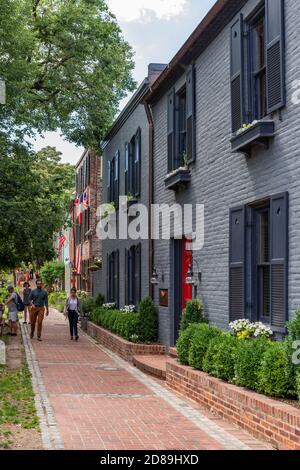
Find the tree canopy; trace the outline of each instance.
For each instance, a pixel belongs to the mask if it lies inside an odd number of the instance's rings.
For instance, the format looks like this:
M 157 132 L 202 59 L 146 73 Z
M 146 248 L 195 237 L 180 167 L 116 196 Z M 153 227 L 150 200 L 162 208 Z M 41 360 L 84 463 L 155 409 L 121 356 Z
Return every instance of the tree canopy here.
M 66 139 L 84 147 L 97 149 L 112 122 L 118 108 L 119 101 L 135 86 L 132 76 L 133 65 L 133 54 L 129 45 L 124 39 L 115 17 L 110 13 L 105 0 L 0 0 L 0 78 L 6 81 L 6 105 L 0 105 L 0 267 L 14 267 L 23 262 L 51 260 L 54 255 L 52 237 L 64 224 L 67 204 L 71 200 L 74 183 L 74 167 L 61 164 L 60 153 L 50 146 L 35 154 L 27 142 L 27 137 L 58 129 Z
M 102 0 L 0 0 L 0 77 L 6 80 L 7 100 L 6 106 L 0 106 L 0 124 L 2 131 L 32 134 L 36 132 L 52 131 L 59 129 L 68 140 L 85 147 L 98 148 L 101 139 L 111 124 L 118 107 L 119 101 L 135 86 L 132 78 L 133 56 L 130 46 L 124 39 L 114 16 L 109 12 L 106 2 Z
M 55 254 L 52 235 L 60 229 L 66 220 L 68 203 L 71 199 L 74 186 L 75 168 L 71 165 L 60 163 L 60 153 L 54 148 L 49 147 L 37 153 L 31 152 L 21 144 L 15 143 L 4 146 L 3 138 L 0 145 L 0 267 L 12 268 L 24 262 L 36 261 L 40 264 L 53 258 Z

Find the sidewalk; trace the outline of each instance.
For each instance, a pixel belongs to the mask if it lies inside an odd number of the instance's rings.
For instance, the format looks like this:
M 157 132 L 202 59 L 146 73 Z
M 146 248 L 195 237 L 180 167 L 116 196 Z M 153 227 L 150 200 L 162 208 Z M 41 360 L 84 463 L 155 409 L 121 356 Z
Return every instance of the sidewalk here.
M 257 449 L 271 449 L 271 447 L 256 440 L 247 434 L 203 409 L 166 389 L 163 383 L 149 377 L 102 348 L 85 335 L 80 337 L 79 343 L 70 341 L 67 323 L 59 312 L 51 309 L 49 318 L 44 321 L 43 342 L 31 341 L 43 383 L 63 445 L 65 449 L 93 450 L 211 450 L 234 449 L 238 450 Z

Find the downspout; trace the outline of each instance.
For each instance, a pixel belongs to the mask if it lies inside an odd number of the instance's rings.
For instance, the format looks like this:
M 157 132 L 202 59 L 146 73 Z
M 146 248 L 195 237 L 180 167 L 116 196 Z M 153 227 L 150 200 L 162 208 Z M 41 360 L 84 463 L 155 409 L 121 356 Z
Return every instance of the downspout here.
M 151 282 L 152 273 L 153 273 L 154 250 L 154 246 L 152 238 L 152 214 L 153 194 L 153 178 L 154 144 L 154 128 L 152 112 L 151 107 L 145 99 L 144 104 L 149 126 L 149 167 L 148 184 L 149 188 L 148 195 L 149 204 L 148 215 L 149 238 L 148 242 L 149 258 L 149 264 L 148 268 L 149 272 L 149 294 L 152 299 L 154 299 L 154 287 Z

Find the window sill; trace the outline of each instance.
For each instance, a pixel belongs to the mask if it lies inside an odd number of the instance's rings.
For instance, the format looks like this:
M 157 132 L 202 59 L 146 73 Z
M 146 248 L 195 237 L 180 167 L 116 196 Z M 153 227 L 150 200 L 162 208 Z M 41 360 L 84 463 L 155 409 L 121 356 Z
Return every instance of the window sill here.
M 191 174 L 189 170 L 184 168 L 179 168 L 178 170 L 171 174 L 166 177 L 165 181 L 165 185 L 166 189 L 170 190 L 177 191 L 182 188 L 184 188 L 190 183 L 191 179 Z
M 274 121 L 266 120 L 261 120 L 254 125 L 242 132 L 234 135 L 231 139 L 232 149 L 233 152 L 243 153 L 250 158 L 251 154 L 251 151 L 254 146 L 263 146 L 264 148 L 268 148 L 269 140 L 274 137 L 275 133 L 275 126 Z

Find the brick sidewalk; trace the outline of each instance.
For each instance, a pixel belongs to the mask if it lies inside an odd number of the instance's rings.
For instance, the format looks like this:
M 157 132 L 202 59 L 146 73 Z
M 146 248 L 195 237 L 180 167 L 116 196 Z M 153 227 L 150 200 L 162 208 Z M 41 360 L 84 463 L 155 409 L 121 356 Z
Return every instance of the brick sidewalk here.
M 270 449 L 271 447 L 256 440 L 247 434 L 179 396 L 170 392 L 158 380 L 152 379 L 94 343 L 86 336 L 81 336 L 79 343 L 70 342 L 67 323 L 61 315 L 52 310 L 49 317 L 44 323 L 43 342 L 32 341 L 33 346 L 46 390 L 65 449 L 128 450 L 173 450 Z

